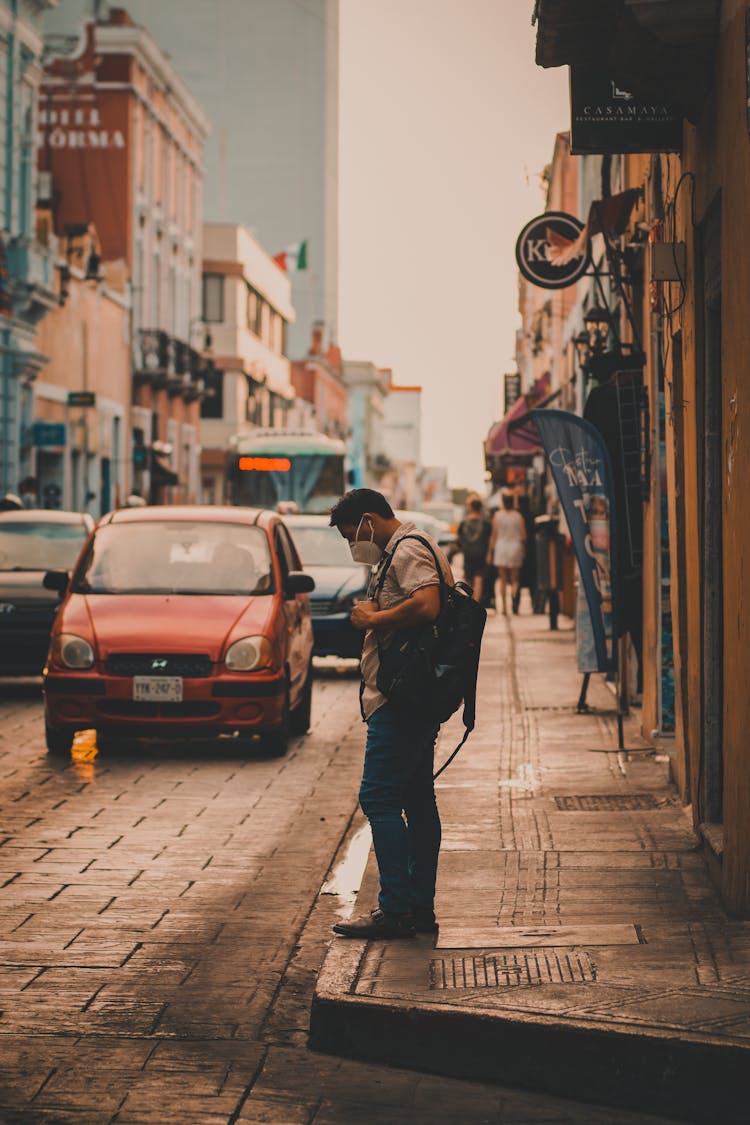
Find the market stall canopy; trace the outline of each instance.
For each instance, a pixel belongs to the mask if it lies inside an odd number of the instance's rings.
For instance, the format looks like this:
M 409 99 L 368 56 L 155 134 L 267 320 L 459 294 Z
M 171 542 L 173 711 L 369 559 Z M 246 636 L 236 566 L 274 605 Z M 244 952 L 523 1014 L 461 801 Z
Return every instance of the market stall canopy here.
M 605 68 L 613 80 L 637 94 L 664 100 L 678 107 L 689 120 L 695 122 L 699 116 L 712 80 L 717 37 L 720 0 L 536 0 L 535 18 L 538 25 L 536 59 L 541 67 L 556 67 L 564 65 Z

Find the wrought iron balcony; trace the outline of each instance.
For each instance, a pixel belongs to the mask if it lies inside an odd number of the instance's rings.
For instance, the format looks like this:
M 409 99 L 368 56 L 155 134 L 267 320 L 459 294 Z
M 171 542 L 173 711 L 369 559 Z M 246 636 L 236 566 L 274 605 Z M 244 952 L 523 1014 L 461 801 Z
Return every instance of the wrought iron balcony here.
M 202 379 L 207 362 L 200 354 L 187 343 L 160 329 L 143 329 L 137 333 L 134 345 L 134 377 L 157 388 L 167 388 L 171 395 L 182 395 L 190 402 L 203 392 L 204 386 Z
M 199 376 L 203 363 L 202 359 L 199 353 L 187 343 L 174 337 L 172 341 L 173 347 L 175 372 L 182 375 L 188 375 L 195 378 Z
M 173 374 L 174 368 L 172 341 L 169 334 L 159 329 L 143 329 L 137 333 L 134 350 L 134 376 L 152 382 L 156 385 L 164 385 L 169 377 Z

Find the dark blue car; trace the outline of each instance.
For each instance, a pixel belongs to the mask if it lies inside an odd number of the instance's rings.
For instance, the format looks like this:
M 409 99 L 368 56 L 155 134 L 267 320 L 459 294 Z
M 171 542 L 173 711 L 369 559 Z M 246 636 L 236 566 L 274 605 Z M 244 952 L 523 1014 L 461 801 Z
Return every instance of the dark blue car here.
M 363 634 L 351 626 L 350 615 L 355 602 L 366 598 L 371 569 L 352 560 L 349 547 L 336 528 L 328 526 L 328 516 L 288 515 L 282 517 L 293 538 L 305 570 L 315 579 L 315 589 L 310 595 L 310 607 L 314 637 L 314 655 L 360 658 Z
M 90 515 L 75 512 L 39 510 L 0 511 L 0 676 L 35 676 L 41 674 L 46 659 L 52 625 L 60 603 L 60 595 L 42 585 L 45 572 L 52 569 L 71 571 L 94 524 Z

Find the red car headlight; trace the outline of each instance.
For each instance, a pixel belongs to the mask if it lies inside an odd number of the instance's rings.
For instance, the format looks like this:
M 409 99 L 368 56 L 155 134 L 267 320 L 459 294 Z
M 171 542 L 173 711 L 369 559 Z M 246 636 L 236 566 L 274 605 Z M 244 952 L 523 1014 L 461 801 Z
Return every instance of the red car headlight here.
M 94 665 L 95 659 L 94 651 L 90 643 L 85 639 L 73 634 L 62 633 L 55 636 L 51 648 L 51 658 L 54 663 L 66 668 L 80 670 L 90 669 Z
M 250 636 L 238 640 L 231 645 L 226 653 L 224 661 L 227 670 L 235 672 L 249 672 L 265 667 L 271 663 L 272 655 L 271 645 L 265 636 Z

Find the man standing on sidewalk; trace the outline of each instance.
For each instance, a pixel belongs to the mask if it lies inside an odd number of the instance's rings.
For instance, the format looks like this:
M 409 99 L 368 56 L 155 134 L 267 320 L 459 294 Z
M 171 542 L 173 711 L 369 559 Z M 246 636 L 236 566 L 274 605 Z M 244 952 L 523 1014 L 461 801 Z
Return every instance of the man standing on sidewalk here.
M 359 796 L 361 806 L 370 823 L 380 878 L 379 907 L 364 917 L 334 926 L 334 932 L 349 938 L 410 938 L 417 932 L 435 933 L 434 897 L 441 829 L 433 785 L 433 757 L 438 728 L 434 721 L 419 714 L 418 704 L 410 714 L 395 710 L 377 687 L 379 645 L 386 647 L 403 631 L 436 619 L 440 611 L 440 578 L 433 555 L 425 544 L 409 536 L 416 534 L 429 542 L 437 557 L 445 582 L 453 584 L 450 565 L 434 540 L 411 524 L 399 522 L 382 493 L 365 488 L 349 491 L 331 511 L 330 522 L 349 543 L 354 559 L 374 566 L 368 600 L 355 605 L 351 619 L 354 626 L 365 631 L 361 664 L 361 707 L 367 730 L 364 767 Z

